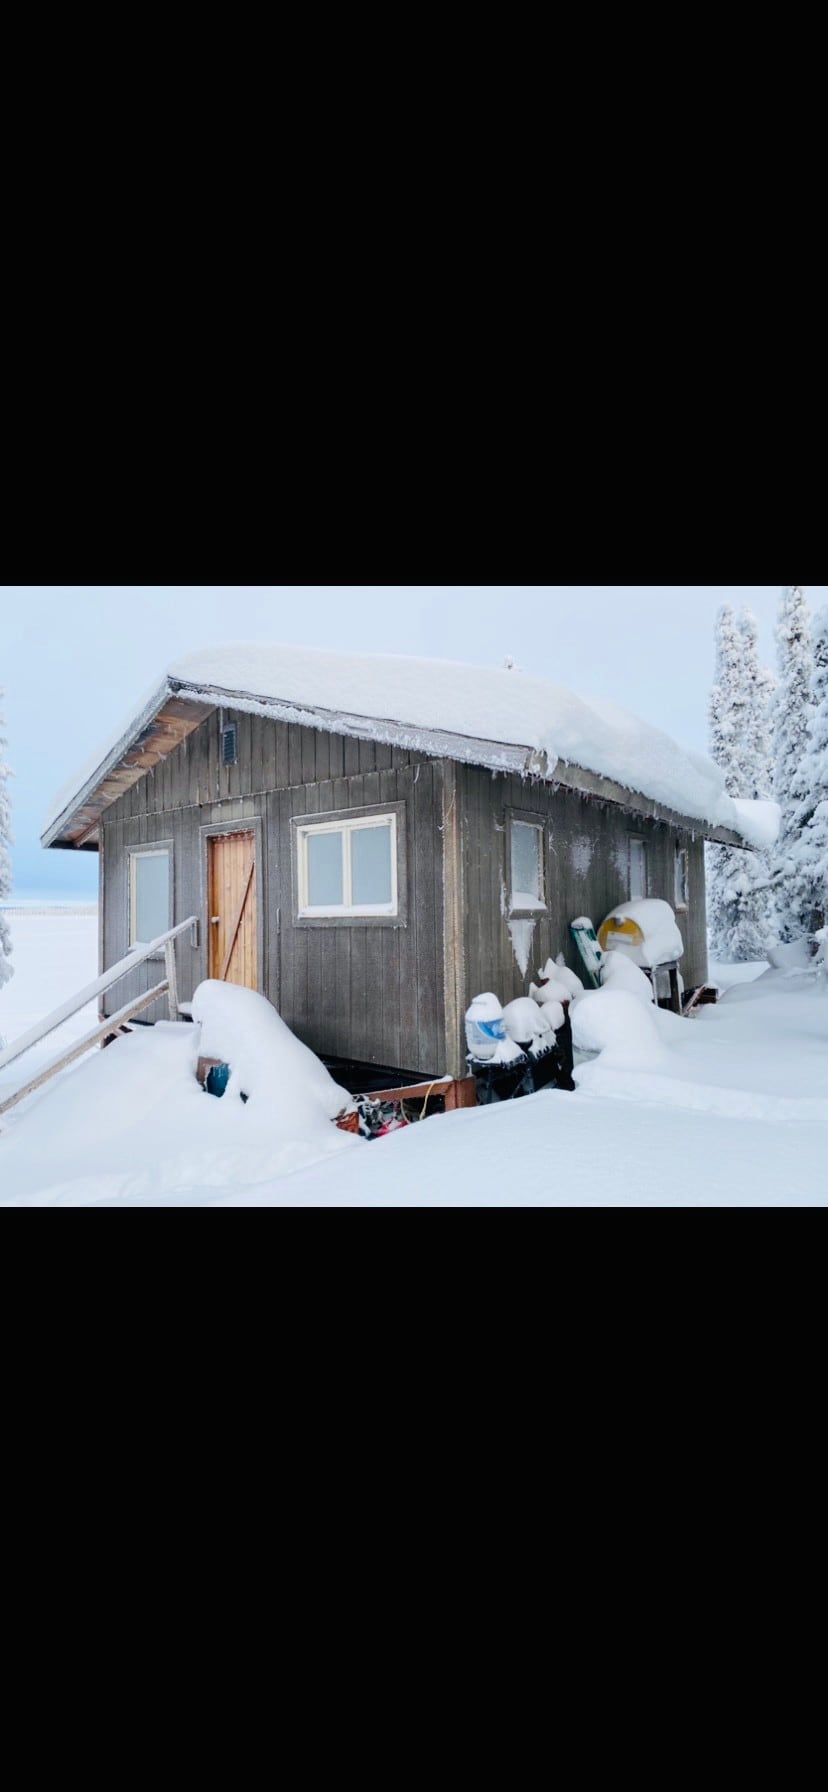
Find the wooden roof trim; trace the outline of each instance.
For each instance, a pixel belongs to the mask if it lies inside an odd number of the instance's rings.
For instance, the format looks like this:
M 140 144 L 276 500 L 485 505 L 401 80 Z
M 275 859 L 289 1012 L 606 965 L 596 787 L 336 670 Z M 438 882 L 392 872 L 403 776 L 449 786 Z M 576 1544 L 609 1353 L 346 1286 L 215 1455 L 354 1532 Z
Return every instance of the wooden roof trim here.
M 99 844 L 99 824 L 103 812 L 148 772 L 155 768 L 195 730 L 211 711 L 212 706 L 182 699 L 173 692 L 168 679 L 100 765 L 89 777 L 42 836 L 42 846 L 95 850 Z

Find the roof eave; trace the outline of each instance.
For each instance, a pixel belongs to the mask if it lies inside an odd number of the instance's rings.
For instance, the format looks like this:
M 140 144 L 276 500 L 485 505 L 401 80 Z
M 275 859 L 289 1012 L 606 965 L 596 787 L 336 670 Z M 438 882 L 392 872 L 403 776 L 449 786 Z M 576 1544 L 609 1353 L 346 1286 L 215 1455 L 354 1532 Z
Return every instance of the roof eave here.
M 79 842 L 65 837 L 75 818 L 89 803 L 173 697 L 208 708 L 229 707 L 289 722 L 426 752 L 430 757 L 447 758 L 497 771 L 512 772 L 555 784 L 718 843 L 753 850 L 739 833 L 672 810 L 641 793 L 622 787 L 603 775 L 560 760 L 552 767 L 545 752 L 514 743 L 499 743 L 430 728 L 402 724 L 389 718 L 366 717 L 270 698 L 215 685 L 203 685 L 168 675 L 110 752 L 40 837 L 42 847 L 77 847 Z
M 134 748 L 144 732 L 158 717 L 172 693 L 171 682 L 167 677 L 129 725 L 119 740 L 41 835 L 42 848 L 75 844 L 62 838 L 79 812 L 95 794 L 110 775 Z

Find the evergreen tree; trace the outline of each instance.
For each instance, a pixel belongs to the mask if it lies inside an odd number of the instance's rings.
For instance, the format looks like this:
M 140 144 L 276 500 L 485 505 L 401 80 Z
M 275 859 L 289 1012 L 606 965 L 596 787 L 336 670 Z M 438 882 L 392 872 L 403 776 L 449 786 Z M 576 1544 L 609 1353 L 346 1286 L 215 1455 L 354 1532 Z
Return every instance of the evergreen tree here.
M 812 708 L 812 653 L 809 611 L 803 587 L 789 587 L 783 596 L 776 633 L 780 673 L 776 706 L 774 748 L 775 766 L 775 795 L 781 810 L 781 833 L 773 857 L 773 869 L 781 880 L 777 896 L 781 938 L 787 943 L 801 937 L 810 930 L 811 914 L 797 878 L 796 847 L 801 834 L 802 806 L 808 795 L 803 783 L 803 764 L 810 745 L 809 726 Z
M 791 904 L 795 912 L 805 918 L 807 931 L 815 933 L 823 929 L 828 919 L 828 609 L 823 609 L 816 617 L 813 630 L 813 667 L 812 702 L 807 749 L 797 773 L 797 788 L 803 792 L 796 811 L 796 836 L 791 847 L 793 873 L 788 887 Z
M 774 787 L 773 741 L 773 708 L 777 682 L 773 673 L 758 663 L 758 626 L 754 614 L 748 609 L 743 609 L 740 618 L 740 628 L 743 644 L 744 674 L 747 691 L 747 714 L 745 795 L 756 800 L 772 800 Z
M 730 796 L 755 798 L 762 780 L 767 778 L 767 767 L 760 764 L 760 749 L 767 727 L 760 700 L 757 637 L 752 617 L 738 625 L 732 609 L 725 605 L 718 614 L 716 634 L 716 675 L 710 703 L 710 740 L 712 757 L 725 773 L 726 790 Z M 723 962 L 748 962 L 764 957 L 769 931 L 768 914 L 767 867 L 758 855 L 729 845 L 707 847 L 708 909 L 711 949 Z
M 0 709 L 0 903 L 10 895 L 12 887 L 10 805 L 8 790 L 9 769 L 5 761 L 6 742 L 3 736 L 3 717 Z M 7 920 L 0 910 L 0 990 L 11 977 L 13 970 L 10 960 L 11 938 Z
M 747 700 L 745 743 L 741 759 L 743 769 L 742 794 L 751 800 L 768 801 L 773 800 L 774 782 L 773 732 L 776 679 L 772 671 L 760 665 L 758 650 L 758 624 L 753 613 L 747 607 L 741 611 L 739 626 L 742 638 L 743 676 Z M 768 850 L 754 854 L 754 869 L 750 882 L 767 886 L 754 897 L 754 911 L 768 943 L 778 935 L 778 921 L 774 888 L 769 887 L 773 873 L 772 853 Z

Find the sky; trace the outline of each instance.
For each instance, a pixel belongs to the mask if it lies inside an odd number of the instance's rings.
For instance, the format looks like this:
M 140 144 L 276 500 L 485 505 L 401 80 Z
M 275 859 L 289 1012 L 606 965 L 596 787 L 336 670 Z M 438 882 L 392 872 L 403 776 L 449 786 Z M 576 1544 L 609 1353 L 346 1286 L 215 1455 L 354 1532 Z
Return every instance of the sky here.
M 171 661 L 193 650 L 233 641 L 268 641 L 352 651 L 404 653 L 498 667 L 510 654 L 526 672 L 623 705 L 690 748 L 707 750 L 707 704 L 713 676 L 714 622 L 721 603 L 750 607 L 759 619 L 761 658 L 775 667 L 773 628 L 782 587 L 657 586 L 643 587 L 0 587 L 0 714 L 5 716 L 15 835 L 13 900 L 86 901 L 97 896 L 97 854 L 41 850 L 40 833 L 52 796 L 133 711 L 136 703 Z M 812 609 L 828 603 L 828 588 L 807 588 Z

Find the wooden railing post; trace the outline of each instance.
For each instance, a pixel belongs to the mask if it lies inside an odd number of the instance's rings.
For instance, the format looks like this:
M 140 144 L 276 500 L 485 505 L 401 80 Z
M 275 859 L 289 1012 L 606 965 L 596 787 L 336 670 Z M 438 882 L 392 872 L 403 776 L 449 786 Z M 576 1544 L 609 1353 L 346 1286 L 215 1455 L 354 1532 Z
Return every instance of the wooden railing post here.
M 175 943 L 173 939 L 169 939 L 165 947 L 166 978 L 168 985 L 169 1017 L 172 1022 L 177 1022 L 179 1018 L 177 979 L 177 971 L 175 953 Z
M 167 978 L 151 992 L 138 998 L 110 1019 L 102 1021 L 97 1029 L 78 1044 L 64 1050 L 30 1083 L 10 1097 L 0 1100 L 0 1115 L 16 1103 L 111 1032 L 117 1032 L 118 1025 L 136 1014 L 164 995 L 168 993 L 170 1019 L 177 1022 L 180 1018 L 175 951 L 175 939 L 197 926 L 197 917 L 190 917 L 148 945 L 135 948 L 123 959 L 0 1052 L 0 1073 L 35 1046 L 40 1044 L 73 1016 L 97 998 L 99 1000 L 120 981 L 163 950 L 166 962 Z

